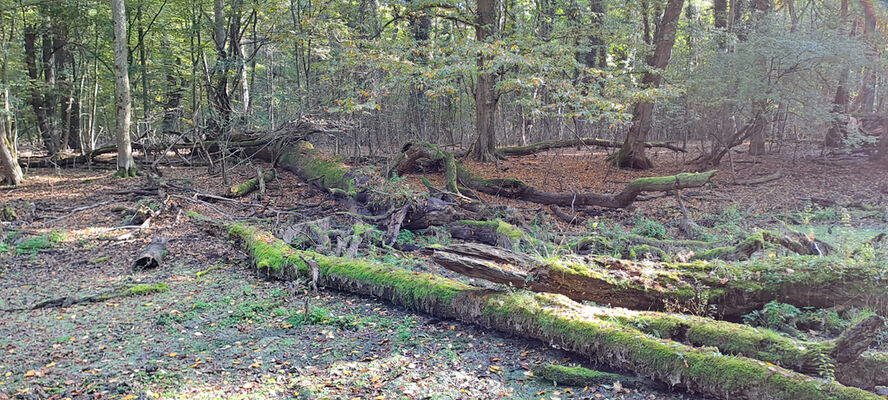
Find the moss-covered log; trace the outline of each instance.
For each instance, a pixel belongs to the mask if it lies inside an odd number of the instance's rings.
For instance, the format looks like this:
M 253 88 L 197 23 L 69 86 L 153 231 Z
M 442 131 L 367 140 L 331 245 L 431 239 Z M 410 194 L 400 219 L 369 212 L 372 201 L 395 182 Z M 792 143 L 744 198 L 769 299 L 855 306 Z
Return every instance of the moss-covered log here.
M 873 309 L 882 315 L 888 315 L 888 278 L 885 273 L 887 267 L 878 263 L 831 257 L 782 257 L 778 259 L 754 260 L 741 263 L 715 262 L 662 263 L 636 262 L 599 256 L 541 260 L 516 264 L 503 255 L 512 252 L 480 244 L 467 244 L 434 248 L 432 259 L 441 266 L 464 275 L 540 292 L 559 293 L 576 300 L 583 300 L 640 310 L 661 310 L 671 304 L 705 304 L 714 306 L 719 314 L 729 318 L 735 318 L 760 308 L 768 302 L 775 300 L 801 307 L 829 308 L 839 304 Z
M 573 138 L 575 139 L 553 140 L 542 141 L 524 146 L 519 146 L 498 148 L 497 151 L 504 156 L 525 156 L 556 149 L 571 147 L 590 146 L 617 148 L 622 147 L 622 142 L 598 138 Z M 685 149 L 667 142 L 648 142 L 644 144 L 646 148 L 663 148 L 679 152 L 686 152 Z
M 700 173 L 683 173 L 671 176 L 639 178 L 627 184 L 621 192 L 612 195 L 591 193 L 545 192 L 537 189 L 520 180 L 512 178 L 486 179 L 478 176 L 470 171 L 460 162 L 448 163 L 444 166 L 447 176 L 455 175 L 459 183 L 473 190 L 492 195 L 517 199 L 545 205 L 572 206 L 580 207 L 587 206 L 594 206 L 610 208 L 624 208 L 632 204 L 641 193 L 652 191 L 665 191 L 699 187 L 705 185 L 717 171 L 714 170 Z M 395 157 L 392 170 L 401 175 L 417 168 L 444 164 L 449 152 L 436 145 L 421 142 L 407 144 L 402 149 L 402 153 Z
M 541 340 L 587 357 L 592 361 L 629 371 L 663 382 L 722 399 L 836 399 L 879 399 L 876 394 L 834 383 L 819 380 L 751 358 L 724 355 L 710 348 L 695 348 L 674 341 L 656 338 L 619 323 L 595 318 L 589 307 L 574 302 L 561 295 L 479 289 L 438 276 L 406 270 L 393 265 L 372 263 L 297 251 L 263 231 L 250 226 L 235 224 L 222 226 L 245 246 L 260 271 L 281 279 L 291 279 L 309 274 L 309 269 L 303 258 L 312 258 L 318 264 L 318 283 L 326 287 L 353 293 L 381 298 L 411 309 L 440 317 L 456 319 L 508 333 Z
M 532 372 L 540 379 L 563 386 L 568 386 L 583 387 L 595 385 L 612 385 L 619 381 L 623 387 L 635 387 L 639 385 L 638 379 L 636 379 L 613 373 L 604 372 L 580 367 L 572 367 L 549 364 L 532 367 Z
M 244 196 L 260 188 L 260 177 L 258 177 L 249 179 L 240 184 L 230 187 L 226 194 L 229 197 L 235 198 Z M 261 175 L 262 182 L 266 183 L 273 180 L 275 177 L 274 169 L 270 169 L 262 172 Z

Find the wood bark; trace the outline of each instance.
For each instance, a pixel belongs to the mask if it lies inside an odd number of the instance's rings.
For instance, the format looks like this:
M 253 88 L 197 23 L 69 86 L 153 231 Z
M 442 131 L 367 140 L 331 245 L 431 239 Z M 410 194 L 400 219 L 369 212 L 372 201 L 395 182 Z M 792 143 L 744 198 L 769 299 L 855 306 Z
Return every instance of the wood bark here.
M 691 264 L 659 264 L 654 268 L 641 263 L 604 257 L 579 258 L 574 261 L 544 262 L 540 260 L 530 260 L 507 250 L 478 243 L 434 248 L 431 259 L 444 268 L 468 276 L 540 292 L 559 293 L 575 300 L 591 301 L 639 310 L 661 310 L 671 303 L 691 303 L 701 301 L 716 307 L 719 314 L 729 318 L 735 318 L 761 308 L 769 301 L 776 300 L 800 307 L 826 308 L 841 304 L 873 309 L 882 315 L 888 315 L 888 295 L 883 289 L 888 281 L 879 275 L 877 265 L 835 266 L 836 261 L 825 259 L 801 260 L 787 266 L 758 261 L 739 264 L 717 263 Z M 844 268 L 848 274 L 843 276 L 827 273 L 834 268 Z
M 127 20 L 124 0 L 111 0 L 114 36 L 114 69 L 116 86 L 115 99 L 117 113 L 116 132 L 115 131 L 117 150 L 117 166 L 118 174 L 124 177 L 136 175 L 136 167 L 133 159 L 130 134 L 132 107 L 128 69 L 127 32 Z
M 318 285 L 331 289 L 384 299 L 394 304 L 442 318 L 451 318 L 507 333 L 544 341 L 597 362 L 720 399 L 740 399 L 875 400 L 879 398 L 876 394 L 832 382 L 819 381 L 784 368 L 741 356 L 724 355 L 707 348 L 697 348 L 671 340 L 654 338 L 627 324 L 595 317 L 595 308 L 577 303 L 559 295 L 479 289 L 438 276 L 406 270 L 394 265 L 372 263 L 294 250 L 268 233 L 247 225 L 233 224 L 227 225 L 214 221 L 207 221 L 216 229 L 221 228 L 237 239 L 250 254 L 257 269 L 274 278 L 290 280 L 311 275 L 308 259 L 314 260 Z M 193 214 L 197 220 L 207 220 Z
M 620 151 L 613 156 L 613 163 L 621 168 L 642 169 L 649 169 L 654 166 L 645 154 L 645 143 L 652 127 L 654 104 L 649 101 L 640 101 L 634 105 L 632 124 L 626 139 Z M 672 54 L 672 49 L 674 44 L 680 15 L 684 4 L 684 0 L 669 0 L 658 25 L 654 37 L 656 45 L 653 55 L 647 61 L 648 66 L 654 70 L 645 73 L 641 83 L 641 87 L 652 88 L 659 87 L 662 80 L 661 72 L 667 67 Z
M 166 249 L 167 239 L 161 236 L 157 235 L 152 240 L 139 254 L 136 258 L 133 264 L 133 270 L 141 270 L 155 268 L 160 266 L 166 253 Z
M 624 208 L 632 204 L 641 193 L 647 191 L 667 191 L 704 186 L 717 171 L 714 170 L 702 173 L 685 173 L 663 177 L 640 178 L 628 183 L 621 192 L 613 195 L 590 193 L 557 193 L 541 191 L 517 179 L 510 178 L 500 179 L 484 179 L 473 174 L 461 163 L 457 162 L 452 166 L 456 168 L 455 174 L 459 183 L 470 189 L 491 195 L 500 196 L 547 205 L 570 206 L 580 207 L 585 206 L 594 206 L 610 208 Z M 426 143 L 411 143 L 402 147 L 402 152 L 394 158 L 392 171 L 401 176 L 416 169 L 421 164 L 438 165 L 442 164 L 448 152 L 437 146 Z M 445 172 L 449 174 L 455 171 Z
M 37 122 L 37 127 L 42 138 L 48 154 L 50 157 L 54 157 L 59 151 L 57 134 L 54 123 L 52 122 L 53 116 L 49 109 L 47 97 L 39 87 L 38 82 L 41 78 L 41 72 L 38 68 L 37 63 L 37 48 L 38 28 L 33 25 L 26 25 L 24 32 L 24 50 L 25 62 L 28 73 L 30 90 L 30 97 L 28 101 L 34 111 Z M 44 69 L 44 76 L 49 76 Z
M 496 71 L 490 71 L 491 66 L 489 64 L 490 57 L 480 53 L 477 60 L 478 72 L 475 88 L 476 136 L 471 153 L 472 158 L 477 161 L 490 162 L 496 160 L 495 116 L 499 95 L 495 87 L 497 76 Z M 496 11 L 498 0 L 477 0 L 477 14 L 475 27 L 476 39 L 477 43 L 485 43 L 497 31 Z
M 553 140 L 548 140 L 535 143 L 524 146 L 504 147 L 497 149 L 498 153 L 507 156 L 525 156 L 556 149 L 571 147 L 591 146 L 617 148 L 621 147 L 622 143 L 612 140 L 596 138 L 573 138 L 575 139 Z M 686 152 L 685 149 L 667 142 L 646 142 L 642 145 L 647 148 L 663 148 L 679 152 Z
M 267 183 L 275 178 L 275 173 L 272 168 L 261 173 L 262 182 L 260 182 L 260 176 L 250 179 L 238 185 L 230 187 L 226 195 L 229 197 L 242 197 L 260 188 L 260 183 Z

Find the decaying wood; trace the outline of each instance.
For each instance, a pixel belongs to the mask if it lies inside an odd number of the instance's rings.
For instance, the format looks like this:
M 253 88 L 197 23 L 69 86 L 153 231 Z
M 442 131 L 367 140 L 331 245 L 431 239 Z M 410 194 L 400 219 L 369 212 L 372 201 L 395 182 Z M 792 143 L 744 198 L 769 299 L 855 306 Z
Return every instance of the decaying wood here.
M 149 244 L 138 255 L 133 264 L 133 270 L 141 270 L 155 268 L 161 265 L 166 252 L 167 239 L 160 235 L 156 235 Z
M 65 296 L 39 302 L 29 307 L 16 308 L 10 309 L 3 309 L 4 312 L 11 312 L 33 310 L 52 308 L 66 308 L 78 304 L 92 303 L 101 302 L 120 297 L 150 294 L 161 292 L 168 290 L 167 284 L 163 282 L 158 283 L 144 284 L 131 284 L 122 286 L 113 290 L 93 295 L 80 297 L 72 296 Z
M 504 147 L 497 149 L 497 152 L 505 156 L 522 156 L 531 155 L 551 150 L 570 147 L 591 146 L 611 148 L 620 148 L 623 143 L 612 140 L 597 138 L 573 138 L 575 139 L 552 140 L 543 141 L 524 146 Z M 686 152 L 686 149 L 666 142 L 648 142 L 644 144 L 646 148 L 663 148 L 678 152 Z
M 760 308 L 769 301 L 776 300 L 800 307 L 828 308 L 840 304 L 874 309 L 882 315 L 888 315 L 888 293 L 884 290 L 888 281 L 881 273 L 879 265 L 835 265 L 836 261 L 823 259 L 802 260 L 786 265 L 759 260 L 736 265 L 721 262 L 698 264 L 641 263 L 604 257 L 585 257 L 572 260 L 527 262 L 527 256 L 519 257 L 523 262 L 516 263 L 518 253 L 481 244 L 471 244 L 471 251 L 450 246 L 434 248 L 432 260 L 450 270 L 468 276 L 539 292 L 558 293 L 576 300 L 589 301 L 640 310 L 662 310 L 669 303 L 704 302 L 715 307 L 720 316 L 735 318 Z M 842 276 L 823 272 L 843 269 Z
M 473 190 L 492 195 L 522 200 L 544 205 L 552 205 L 576 207 L 593 206 L 612 208 L 624 208 L 632 204 L 641 193 L 648 192 L 666 191 L 705 186 L 717 171 L 713 170 L 701 173 L 683 173 L 672 176 L 640 178 L 628 183 L 621 192 L 612 195 L 591 193 L 571 193 L 565 192 L 557 193 L 541 191 L 517 179 L 510 178 L 500 179 L 487 179 L 479 177 L 472 173 L 459 162 L 448 168 L 451 164 L 443 162 L 449 152 L 437 146 L 426 143 L 412 143 L 402 147 L 402 153 L 395 157 L 391 171 L 396 172 L 401 175 L 413 170 L 419 165 L 442 165 L 446 169 L 456 168 L 456 172 L 445 170 L 446 175 L 455 175 L 459 183 Z
M 240 184 L 230 187 L 226 194 L 226 196 L 234 198 L 244 196 L 261 188 L 264 189 L 265 184 L 275 178 L 275 173 L 273 169 L 269 169 L 257 174 L 257 178 L 252 178 Z
M 868 317 L 846 330 L 837 341 L 832 354 L 836 361 L 842 363 L 848 363 L 857 360 L 860 355 L 869 348 L 880 332 L 885 329 L 885 319 L 877 315 L 873 315 Z
M 455 319 L 511 334 L 542 340 L 597 362 L 720 399 L 743 399 L 876 400 L 878 395 L 832 382 L 817 380 L 781 367 L 745 357 L 720 354 L 709 348 L 697 348 L 671 340 L 655 338 L 615 319 L 596 318 L 594 307 L 585 306 L 555 294 L 532 294 L 522 291 L 503 291 L 479 289 L 438 276 L 406 270 L 392 264 L 378 264 L 343 258 L 330 257 L 294 250 L 265 232 L 250 226 L 207 221 L 214 226 L 220 227 L 239 240 L 252 256 L 256 267 L 262 272 L 276 278 L 290 280 L 309 274 L 309 268 L 299 256 L 311 256 L 317 263 L 319 284 L 327 288 L 384 299 L 398 305 L 438 317 Z

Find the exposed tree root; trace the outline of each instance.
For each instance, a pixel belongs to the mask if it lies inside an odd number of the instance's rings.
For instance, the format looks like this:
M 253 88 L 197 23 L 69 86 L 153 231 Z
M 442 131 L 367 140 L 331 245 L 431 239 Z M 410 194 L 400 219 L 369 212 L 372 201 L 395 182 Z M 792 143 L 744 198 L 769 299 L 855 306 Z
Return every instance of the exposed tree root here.
M 508 333 L 545 341 L 612 367 L 631 371 L 652 379 L 722 399 L 879 399 L 876 394 L 834 383 L 822 381 L 750 358 L 724 355 L 710 348 L 696 348 L 673 341 L 655 338 L 623 324 L 595 318 L 591 308 L 574 302 L 560 295 L 478 289 L 438 276 L 410 271 L 388 264 L 378 264 L 297 251 L 263 231 L 248 225 L 213 223 L 240 241 L 251 255 L 257 268 L 270 276 L 282 279 L 293 279 L 311 274 L 303 258 L 312 259 L 317 263 L 318 283 L 323 286 L 351 293 L 378 297 L 413 310 L 445 318 L 452 318 Z
M 839 304 L 873 309 L 882 315 L 888 315 L 888 294 L 884 289 L 888 283 L 883 274 L 883 265 L 824 257 L 803 258 L 785 257 L 780 259 L 742 263 L 708 262 L 682 263 L 645 263 L 602 257 L 589 257 L 572 260 L 538 260 L 503 249 L 479 244 L 466 244 L 433 248 L 432 259 L 441 266 L 464 275 L 537 291 L 563 294 L 575 300 L 583 300 L 640 310 L 663 310 L 668 304 L 709 305 L 715 307 L 718 314 L 730 318 L 735 318 L 760 308 L 769 301 L 776 300 L 800 307 L 828 308 Z

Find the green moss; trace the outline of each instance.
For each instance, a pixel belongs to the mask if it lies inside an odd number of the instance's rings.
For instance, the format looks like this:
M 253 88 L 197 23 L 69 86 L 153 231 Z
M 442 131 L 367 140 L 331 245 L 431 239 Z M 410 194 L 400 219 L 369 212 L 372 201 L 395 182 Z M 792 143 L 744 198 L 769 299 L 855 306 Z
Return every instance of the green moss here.
M 277 265 L 283 277 L 306 272 L 306 267 L 298 256 L 313 257 L 318 264 L 323 284 L 358 293 L 386 297 L 395 303 L 438 315 L 449 316 L 514 333 L 518 332 L 540 340 L 557 344 L 562 348 L 592 357 L 592 361 L 602 362 L 662 381 L 689 387 L 725 398 L 767 398 L 771 399 L 844 400 L 879 399 L 875 394 L 829 382 L 820 381 L 748 358 L 727 356 L 712 348 L 695 348 L 647 335 L 618 321 L 596 317 L 592 308 L 581 305 L 559 295 L 530 293 L 523 291 L 490 291 L 480 290 L 442 277 L 409 271 L 390 265 L 325 256 L 291 249 L 262 231 L 244 225 L 231 225 L 230 232 L 242 240 L 259 264 Z M 465 296 L 466 302 L 456 302 L 457 296 Z
M 561 385 L 583 387 L 597 385 L 611 385 L 618 381 L 625 381 L 627 378 L 618 374 L 603 372 L 589 369 L 582 367 L 571 367 L 549 364 L 537 366 L 531 370 L 540 378 Z
M 566 350 L 583 349 L 586 354 L 593 352 L 595 360 L 623 366 L 643 375 L 675 384 L 692 382 L 698 387 L 705 387 L 724 398 L 734 398 L 744 394 L 756 393 L 756 398 L 830 400 L 838 399 L 859 400 L 880 398 L 874 394 L 858 389 L 821 381 L 749 358 L 726 356 L 711 348 L 693 348 L 649 336 L 609 320 L 589 318 L 580 305 L 571 305 L 561 296 L 545 294 L 522 294 L 492 296 L 486 303 L 488 314 L 502 318 L 524 319 L 523 326 L 535 326 L 540 331 L 537 337 L 557 343 Z
M 2 215 L 0 215 L 4 221 L 14 221 L 17 219 L 17 215 L 14 208 L 13 207 L 9 205 L 5 205 L 2 210 Z
M 17 255 L 20 255 L 29 253 L 33 254 L 40 250 L 54 247 L 54 246 L 57 241 L 52 240 L 51 234 L 46 234 L 27 239 L 15 246 Z
M 129 296 L 135 296 L 152 294 L 157 293 L 164 292 L 169 290 L 167 283 L 163 282 L 151 284 L 138 284 L 127 287 L 124 292 L 124 295 Z
M 645 244 L 641 245 L 632 247 L 629 251 L 629 257 L 632 259 L 637 259 L 641 258 L 647 253 L 654 255 L 662 260 L 669 260 L 669 256 L 664 250 L 660 249 L 660 248 Z
M 229 228 L 229 234 L 243 240 L 252 254 L 256 268 L 279 277 L 292 277 L 309 274 L 308 268 L 302 258 L 313 259 L 318 263 L 320 276 L 331 279 L 345 279 L 350 281 L 361 282 L 369 287 L 384 288 L 388 295 L 392 296 L 391 300 L 404 306 L 422 309 L 429 304 L 437 302 L 448 304 L 456 294 L 471 287 L 431 274 L 414 272 L 381 264 L 344 258 L 330 257 L 307 251 L 298 251 L 261 231 L 250 226 L 239 224 L 232 224 Z

